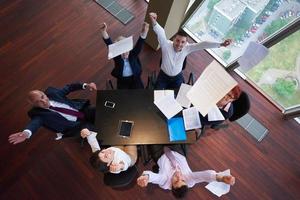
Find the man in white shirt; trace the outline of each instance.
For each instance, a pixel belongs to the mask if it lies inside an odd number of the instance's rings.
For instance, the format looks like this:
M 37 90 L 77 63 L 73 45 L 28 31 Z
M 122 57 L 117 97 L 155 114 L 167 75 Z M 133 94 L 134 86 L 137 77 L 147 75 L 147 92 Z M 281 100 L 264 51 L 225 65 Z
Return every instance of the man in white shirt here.
M 101 171 L 102 172 L 119 173 L 123 171 L 126 171 L 127 169 L 135 164 L 137 160 L 137 145 L 115 146 L 100 150 L 100 147 L 98 142 L 96 138 L 97 133 L 90 131 L 87 129 L 83 129 L 81 132 L 81 137 L 86 138 L 92 149 L 93 154 L 90 158 L 90 162 L 93 167 L 94 168 Z
M 158 75 L 156 85 L 156 89 L 166 89 L 179 88 L 181 84 L 185 81 L 182 72 L 183 64 L 185 59 L 187 55 L 193 52 L 209 48 L 213 48 L 226 47 L 232 42 L 228 39 L 221 43 L 211 42 L 203 42 L 191 44 L 187 43 L 187 34 L 183 31 L 178 31 L 174 37 L 173 41 L 168 40 L 165 33 L 164 29 L 157 23 L 157 14 L 152 12 L 149 15 L 149 16 L 152 23 L 153 29 L 157 36 L 162 52 L 161 69 Z
M 182 155 L 174 151 L 169 150 L 165 151 L 165 153 L 158 159 L 157 163 L 159 167 L 159 173 L 154 173 L 151 171 L 144 171 L 141 176 L 137 180 L 137 184 L 142 187 L 146 187 L 150 183 L 157 184 L 163 189 L 172 190 L 173 195 L 178 198 L 184 197 L 187 192 L 189 188 L 193 187 L 196 183 L 217 181 L 232 185 L 235 183 L 235 178 L 232 176 L 223 176 L 219 174 L 213 170 L 208 170 L 202 171 L 192 172 L 187 162 L 186 158 Z

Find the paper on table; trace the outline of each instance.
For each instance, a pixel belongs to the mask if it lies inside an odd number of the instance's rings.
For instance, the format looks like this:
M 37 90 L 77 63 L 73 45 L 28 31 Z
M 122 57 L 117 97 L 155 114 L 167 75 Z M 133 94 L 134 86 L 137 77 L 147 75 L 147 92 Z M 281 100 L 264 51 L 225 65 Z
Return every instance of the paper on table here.
M 170 95 L 174 98 L 174 90 L 154 90 L 154 101 L 158 101 L 160 98 L 165 96 Z
M 198 111 L 195 107 L 190 107 L 192 108 L 185 109 L 183 110 L 183 114 L 185 130 L 190 130 L 200 128 L 202 127 Z
M 191 89 L 192 86 L 187 84 L 182 83 L 180 87 L 179 91 L 177 95 L 176 100 L 182 107 L 189 108 L 191 104 L 190 100 L 186 97 L 187 92 Z
M 168 119 L 172 118 L 175 115 L 183 109 L 180 105 L 174 98 L 174 96 L 168 95 L 166 96 L 164 96 L 155 101 L 154 102 L 154 103 L 167 118 Z
M 131 35 L 130 37 L 126 38 L 123 39 L 119 41 L 109 45 L 108 48 L 108 59 L 110 59 L 122 54 L 123 53 L 128 52 L 133 49 L 133 39 Z
M 219 197 L 229 192 L 230 190 L 230 185 L 228 184 L 226 184 L 222 182 L 212 181 L 214 182 L 211 182 L 207 185 L 204 187 Z M 226 175 L 230 175 L 230 169 L 226 170 L 220 173 L 219 174 L 223 176 Z
M 258 43 L 251 41 L 242 56 L 238 59 L 238 62 L 240 66 L 241 71 L 244 73 L 246 72 L 256 65 L 261 61 L 267 56 L 269 52 L 268 48 Z
M 189 91 L 188 90 L 187 97 L 191 102 L 204 117 L 211 108 L 216 105 L 218 101 L 222 99 L 233 87 L 237 85 L 237 83 L 226 71 L 218 62 L 214 61 L 206 68 L 198 79 Z
M 225 119 L 219 108 L 216 105 L 214 106 L 209 110 L 208 115 L 208 121 L 216 121 L 225 120 Z

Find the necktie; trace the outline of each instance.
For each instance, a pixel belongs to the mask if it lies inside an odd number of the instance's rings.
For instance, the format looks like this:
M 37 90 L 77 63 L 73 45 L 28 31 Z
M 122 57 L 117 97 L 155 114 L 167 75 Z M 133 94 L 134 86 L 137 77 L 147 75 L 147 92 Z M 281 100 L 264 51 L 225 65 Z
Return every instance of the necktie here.
M 59 112 L 62 113 L 69 115 L 74 116 L 80 119 L 84 119 L 84 113 L 82 113 L 82 112 L 69 109 L 65 108 L 57 107 L 50 106 L 49 108 L 51 109 Z
M 175 157 L 171 151 L 168 147 L 164 147 L 164 152 L 167 157 L 171 163 L 171 165 L 175 170 L 177 167 L 176 163 L 177 164 Z

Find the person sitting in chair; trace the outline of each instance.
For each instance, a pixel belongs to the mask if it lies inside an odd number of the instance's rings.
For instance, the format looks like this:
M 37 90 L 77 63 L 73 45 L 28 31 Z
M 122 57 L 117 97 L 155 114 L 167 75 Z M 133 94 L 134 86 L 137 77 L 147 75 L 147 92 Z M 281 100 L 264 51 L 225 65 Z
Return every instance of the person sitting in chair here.
M 137 145 L 115 146 L 100 150 L 100 147 L 98 142 L 96 138 L 97 133 L 87 130 L 89 129 L 84 129 L 81 131 L 81 135 L 83 138 L 87 138 L 88 142 L 90 145 L 92 149 L 93 153 L 91 157 L 90 158 L 90 162 L 93 167 L 94 168 L 99 170 L 104 173 L 108 172 L 113 173 L 119 173 L 123 171 L 126 171 L 127 169 L 135 164 L 137 160 Z
M 232 116 L 234 112 L 234 108 L 233 107 L 232 102 L 236 100 L 240 97 L 242 91 L 241 90 L 239 86 L 237 85 L 232 89 L 216 104 L 221 112 L 225 120 Z M 218 121 L 210 121 L 208 120 L 208 116 L 207 114 L 204 118 L 199 112 L 201 124 L 204 125 L 217 125 L 223 122 L 224 120 Z
M 48 87 L 45 92 L 38 90 L 33 90 L 28 93 L 28 102 L 32 105 L 32 109 L 28 113 L 31 120 L 22 132 L 18 132 L 10 135 L 9 138 L 9 142 L 13 144 L 17 144 L 23 142 L 31 137 L 42 126 L 50 130 L 60 134 L 60 138 L 79 135 L 80 131 L 84 128 L 94 129 L 93 125 L 95 116 L 95 108 L 90 105 L 89 100 L 85 99 L 70 99 L 66 96 L 70 93 L 75 91 L 87 89 L 91 91 L 97 90 L 96 83 L 73 83 L 65 86 L 66 87 L 60 88 Z
M 171 150 L 169 148 L 165 148 L 164 153 L 157 162 L 159 169 L 158 174 L 151 171 L 144 171 L 141 176 L 137 180 L 137 184 L 142 187 L 146 187 L 150 183 L 157 184 L 163 189 L 172 190 L 173 195 L 177 198 L 181 198 L 185 196 L 189 188 L 194 186 L 195 184 L 203 182 L 208 182 L 217 181 L 232 185 L 235 183 L 235 179 L 232 175 L 227 176 L 223 176 L 213 170 L 209 170 L 203 171 L 192 172 L 189 166 L 185 157 L 179 153 Z
M 149 24 L 144 21 L 142 28 L 140 36 L 133 49 L 129 52 L 127 52 L 113 58 L 115 64 L 114 68 L 110 74 L 116 78 L 117 78 L 117 89 L 143 89 L 144 87 L 142 80 L 141 81 L 142 66 L 138 56 L 141 51 L 149 29 Z M 113 43 L 110 37 L 107 32 L 107 27 L 106 23 L 102 23 L 100 28 L 102 36 L 104 41 L 107 46 Z M 116 41 L 124 39 L 124 36 L 119 36 Z

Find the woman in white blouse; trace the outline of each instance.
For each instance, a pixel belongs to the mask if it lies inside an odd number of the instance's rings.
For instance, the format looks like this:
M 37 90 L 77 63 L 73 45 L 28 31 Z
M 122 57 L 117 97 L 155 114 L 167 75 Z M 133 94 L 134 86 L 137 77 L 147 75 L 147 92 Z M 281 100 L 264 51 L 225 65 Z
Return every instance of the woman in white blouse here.
M 137 146 L 135 145 L 117 146 L 111 147 L 104 149 L 101 150 L 98 142 L 96 138 L 97 133 L 90 131 L 87 129 L 83 129 L 81 132 L 81 137 L 86 138 L 92 149 L 93 153 L 91 157 L 90 158 L 90 162 L 93 167 L 103 172 L 119 173 L 122 171 L 126 171 L 127 169 L 135 164 L 137 159 Z

